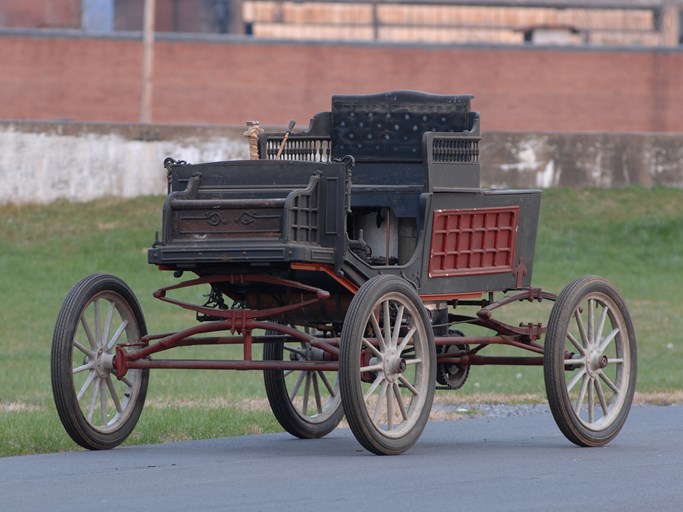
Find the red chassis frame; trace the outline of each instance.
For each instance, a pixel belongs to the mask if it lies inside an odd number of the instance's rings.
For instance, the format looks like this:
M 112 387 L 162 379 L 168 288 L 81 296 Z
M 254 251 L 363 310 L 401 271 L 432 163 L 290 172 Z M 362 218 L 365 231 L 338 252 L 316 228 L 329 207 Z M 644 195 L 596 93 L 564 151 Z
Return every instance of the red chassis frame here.
M 265 320 L 329 299 L 330 292 L 316 287 L 270 275 L 232 274 L 204 276 L 159 289 L 154 294 L 155 298 L 220 320 L 208 321 L 178 332 L 143 336 L 140 341 L 117 346 L 114 364 L 117 378 L 122 379 L 129 369 L 149 369 L 154 368 L 177 369 L 338 371 L 339 338 L 321 338 L 282 324 Z M 480 306 L 476 316 L 449 315 L 448 324 L 468 323 L 495 331 L 495 336 L 435 336 L 436 346 L 455 345 L 473 345 L 465 354 L 449 354 L 444 352 L 437 355 L 437 364 L 484 365 L 543 365 L 543 347 L 538 341 L 547 329 L 540 324 L 529 324 L 516 327 L 493 319 L 492 311 L 513 302 L 528 301 L 556 300 L 557 296 L 537 288 L 518 289 L 496 302 L 491 291 L 487 299 L 473 300 L 471 294 L 440 297 L 455 302 L 460 306 Z M 213 283 L 226 283 L 230 285 L 256 283 L 283 287 L 300 294 L 299 302 L 266 309 L 219 309 L 189 303 L 167 297 L 167 291 Z M 253 360 L 252 345 L 277 341 L 282 339 L 293 338 L 307 343 L 323 352 L 323 360 L 309 361 L 287 361 Z M 179 347 L 203 345 L 231 345 L 243 345 L 243 358 L 239 360 L 213 360 L 151 359 L 153 354 Z M 538 354 L 533 357 L 511 356 L 507 357 L 485 356 L 477 354 L 488 345 L 503 345 L 512 346 Z M 252 336 L 253 330 L 267 330 L 280 335 Z M 198 336 L 228 330 L 232 336 Z M 484 293 L 474 294 L 482 298 Z

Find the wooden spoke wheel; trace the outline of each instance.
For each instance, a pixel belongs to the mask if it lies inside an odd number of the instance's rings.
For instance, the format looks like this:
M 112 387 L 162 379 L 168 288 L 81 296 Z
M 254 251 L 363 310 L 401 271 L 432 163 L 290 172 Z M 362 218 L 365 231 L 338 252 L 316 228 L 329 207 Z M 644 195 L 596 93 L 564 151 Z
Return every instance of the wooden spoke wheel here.
M 601 446 L 612 440 L 622 428 L 629 412 L 635 390 L 636 378 L 636 341 L 634 329 L 624 301 L 614 287 L 604 279 L 593 276 L 584 276 L 573 281 L 562 291 L 551 312 L 545 341 L 544 356 L 544 376 L 549 405 L 555 420 L 563 434 L 571 441 L 580 446 Z
M 266 393 L 272 410 L 280 425 L 288 432 L 298 438 L 307 439 L 323 437 L 335 429 L 344 415 L 338 381 L 338 372 L 289 370 L 264 370 L 264 378 Z M 283 343 L 267 343 L 264 347 L 264 360 L 323 361 L 323 351 L 314 347 L 307 343 L 292 339 Z M 270 330 L 267 334 L 278 334 Z
M 143 408 L 148 385 L 148 370 L 131 370 L 120 380 L 116 378 L 113 364 L 117 345 L 138 342 L 146 333 L 146 326 L 141 309 L 132 291 L 123 281 L 111 275 L 97 274 L 85 278 L 78 282 L 66 297 L 58 316 L 53 336 L 51 360 L 51 374 L 53 395 L 57 411 L 64 428 L 76 443 L 87 449 L 109 449 L 121 444 L 134 429 Z
M 428 419 L 433 399 L 436 370 L 435 348 L 430 320 L 418 295 L 408 282 L 396 276 L 381 275 L 368 280 L 359 290 L 350 305 L 341 334 L 340 349 L 340 377 L 342 401 L 350 427 L 358 441 L 368 450 L 377 454 L 399 454 L 410 448 L 420 436 Z

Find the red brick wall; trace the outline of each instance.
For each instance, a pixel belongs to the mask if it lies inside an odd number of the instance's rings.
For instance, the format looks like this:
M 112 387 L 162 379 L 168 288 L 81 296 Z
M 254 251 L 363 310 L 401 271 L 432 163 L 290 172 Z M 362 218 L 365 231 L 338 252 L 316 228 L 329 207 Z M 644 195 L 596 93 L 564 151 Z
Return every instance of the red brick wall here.
M 242 124 L 246 120 L 257 119 L 266 124 L 284 125 L 292 118 L 303 127 L 316 112 L 328 110 L 332 93 L 366 93 L 397 89 L 415 89 L 438 93 L 474 93 L 474 108 L 482 113 L 483 130 L 548 131 L 683 131 L 683 52 L 659 50 L 643 51 L 576 50 L 572 49 L 411 47 L 319 44 L 314 45 L 254 42 L 156 40 L 152 119 L 157 123 L 182 124 Z M 2 35 L 0 41 L 0 119 L 67 119 L 89 121 L 135 122 L 139 119 L 141 59 L 141 39 L 56 38 Z
M 134 40 L 0 37 L 0 68 L 4 70 L 0 77 L 0 119 L 60 119 L 106 121 L 136 121 L 139 117 L 141 59 L 140 54 L 141 43 Z

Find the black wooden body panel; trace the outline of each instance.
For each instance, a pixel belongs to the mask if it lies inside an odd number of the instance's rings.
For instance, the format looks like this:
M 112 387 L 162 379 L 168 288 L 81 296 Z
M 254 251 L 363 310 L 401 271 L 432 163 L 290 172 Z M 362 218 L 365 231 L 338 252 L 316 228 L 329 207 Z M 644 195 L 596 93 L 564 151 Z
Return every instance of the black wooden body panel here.
M 474 292 L 500 291 L 530 286 L 532 273 L 541 195 L 541 190 L 497 191 L 482 189 L 470 190 L 462 189 L 422 195 L 420 203 L 425 210 L 423 221 L 418 224 L 417 241 L 417 248 L 411 259 L 405 265 L 371 266 L 350 251 L 345 254 L 344 268 L 348 278 L 360 284 L 371 277 L 380 273 L 388 273 L 400 275 L 413 282 L 421 295 L 445 295 Z M 448 277 L 430 277 L 429 269 L 434 217 L 435 211 L 454 210 L 482 211 L 510 207 L 518 209 L 515 250 L 510 270 L 505 272 L 496 269 L 489 271 L 483 270 Z M 514 272 L 521 272 L 521 278 Z
M 201 189 L 219 189 L 225 193 L 240 194 L 241 198 L 259 197 L 259 194 L 271 194 L 286 193 L 294 189 L 305 187 L 314 173 L 328 167 L 314 162 L 297 162 L 265 160 L 237 160 L 231 161 L 214 162 L 195 164 L 177 164 L 172 166 L 169 171 L 169 192 L 182 192 L 186 190 L 190 178 L 197 173 L 201 174 Z
M 330 264 L 340 268 L 344 247 L 345 214 L 349 201 L 350 175 L 347 163 L 278 162 L 262 160 L 249 160 L 190 165 L 172 165 L 169 170 L 169 193 L 164 204 L 162 238 L 147 254 L 150 263 L 182 269 L 196 269 L 203 265 L 216 270 L 231 271 L 230 266 L 244 267 L 244 263 L 275 266 L 294 261 Z
M 505 290 L 531 286 L 531 280 L 540 206 L 541 190 L 506 191 L 478 190 L 473 191 L 439 192 L 433 194 L 430 211 L 426 217 L 425 236 L 425 244 L 422 251 L 420 275 L 423 276 L 420 282 L 420 294 L 431 294 Z M 450 277 L 429 277 L 429 266 L 434 217 L 434 212 L 440 210 L 461 210 L 492 209 L 501 207 L 519 207 L 514 258 L 512 262 L 513 270 L 518 267 L 520 271 L 524 270 L 520 278 L 512 272 L 503 272 L 495 271 Z

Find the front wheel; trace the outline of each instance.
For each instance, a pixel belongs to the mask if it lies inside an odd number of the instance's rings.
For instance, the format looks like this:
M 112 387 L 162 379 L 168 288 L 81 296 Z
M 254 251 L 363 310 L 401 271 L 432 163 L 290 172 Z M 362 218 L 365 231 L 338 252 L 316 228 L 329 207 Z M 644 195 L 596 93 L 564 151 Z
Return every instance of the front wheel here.
M 60 310 L 53 335 L 51 361 L 52 390 L 57 412 L 66 431 L 75 442 L 86 449 L 108 449 L 119 445 L 130 435 L 138 420 L 144 404 L 148 385 L 148 370 L 132 369 L 120 380 L 116 378 L 113 364 L 117 345 L 139 342 L 147 331 L 141 309 L 132 291 L 123 281 L 111 275 L 97 274 L 83 279 L 76 284 L 67 296 Z
M 419 296 L 407 281 L 396 276 L 379 275 L 363 284 L 351 303 L 341 333 L 339 366 L 342 401 L 349 425 L 357 440 L 367 449 L 375 454 L 386 455 L 400 454 L 408 449 L 417 441 L 427 422 L 433 401 L 436 372 L 436 357 L 431 323 Z
M 580 446 L 601 446 L 606 444 L 618 434 L 624 424 L 630 409 L 636 386 L 636 337 L 630 317 L 624 302 L 617 290 L 608 282 L 600 277 L 584 276 L 573 281 L 561 292 L 551 312 L 544 346 L 544 376 L 549 405 L 555 420 L 563 434 L 571 441 Z

